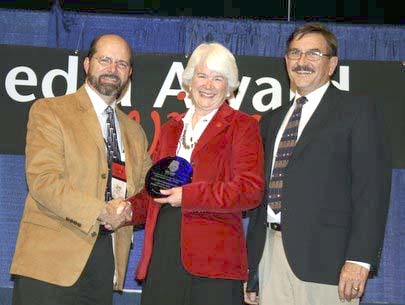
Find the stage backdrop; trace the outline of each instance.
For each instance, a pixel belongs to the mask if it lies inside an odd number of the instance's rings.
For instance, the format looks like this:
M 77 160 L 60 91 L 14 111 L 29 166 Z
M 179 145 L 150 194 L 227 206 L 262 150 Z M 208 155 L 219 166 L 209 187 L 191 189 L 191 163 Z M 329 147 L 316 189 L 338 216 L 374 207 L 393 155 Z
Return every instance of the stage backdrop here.
M 0 236 L 0 286 L 11 286 L 8 271 L 12 256 L 25 196 L 27 191 L 24 173 L 24 153 L 26 126 L 29 108 L 36 99 L 73 92 L 83 83 L 82 59 L 85 53 L 77 54 L 69 50 L 1 45 L 0 50 L 0 58 L 7 58 L 0 67 L 0 89 L 2 93 L 0 121 L 0 223 L 3 232 Z M 185 112 L 190 105 L 190 100 L 182 98 L 181 77 L 187 58 L 181 55 L 134 53 L 135 59 L 133 80 L 121 102 L 121 108 L 144 127 L 150 143 L 149 151 L 153 153 L 161 126 L 174 112 Z M 369 95 L 376 99 L 385 116 L 387 136 L 392 142 L 393 169 L 405 168 L 405 145 L 403 138 L 405 131 L 405 105 L 402 87 L 404 83 L 404 67 L 398 62 L 354 61 L 342 61 L 332 83 L 340 89 Z M 259 120 L 263 113 L 280 106 L 282 101 L 288 100 L 289 93 L 289 85 L 282 58 L 238 56 L 237 60 L 240 71 L 241 85 L 234 99 L 230 102 L 232 107 L 247 112 Z M 404 287 L 405 264 L 400 254 L 404 252 L 403 235 L 405 231 L 405 208 L 399 204 L 404 201 L 404 189 L 396 186 L 404 185 L 403 170 L 393 172 L 393 192 L 387 229 L 381 269 L 378 277 L 370 281 L 366 293 L 365 301 L 401 303 L 405 301 L 405 293 L 398 287 Z M 143 237 L 143 231 L 138 229 L 135 233 L 134 245 L 127 274 L 126 289 L 140 289 L 133 279 L 133 272 L 139 258 Z

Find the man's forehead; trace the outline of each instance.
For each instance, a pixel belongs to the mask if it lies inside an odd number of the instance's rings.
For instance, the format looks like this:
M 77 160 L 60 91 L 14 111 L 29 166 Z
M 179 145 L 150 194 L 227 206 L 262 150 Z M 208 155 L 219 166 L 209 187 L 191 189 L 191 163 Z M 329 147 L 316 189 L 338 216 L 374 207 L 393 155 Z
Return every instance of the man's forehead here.
M 107 52 L 122 53 L 129 54 L 130 50 L 128 44 L 121 38 L 113 36 L 108 36 L 106 37 L 102 36 L 96 45 L 96 52 Z
M 101 44 L 97 44 L 96 49 L 96 53 L 100 55 L 106 56 L 110 56 L 121 59 L 129 59 L 130 57 L 130 50 L 124 45 L 126 44 L 119 44 L 106 42 L 106 43 Z

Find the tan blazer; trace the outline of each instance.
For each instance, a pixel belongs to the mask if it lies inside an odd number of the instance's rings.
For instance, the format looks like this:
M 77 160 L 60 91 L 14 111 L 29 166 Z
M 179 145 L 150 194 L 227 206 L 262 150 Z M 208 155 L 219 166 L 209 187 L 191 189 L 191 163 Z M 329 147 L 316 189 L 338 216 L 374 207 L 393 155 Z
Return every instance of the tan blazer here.
M 26 199 L 10 273 L 21 275 L 63 286 L 71 286 L 76 282 L 84 268 L 97 237 L 100 223 L 96 220 L 104 205 L 104 195 L 107 179 L 107 167 L 105 146 L 99 122 L 91 102 L 83 85 L 76 93 L 60 97 L 40 100 L 34 103 L 30 111 L 26 143 L 26 175 L 29 193 Z M 117 108 L 117 115 L 119 122 L 126 159 L 127 190 L 129 195 L 139 192 L 143 186 L 145 174 L 151 163 L 147 150 L 147 139 L 141 127 L 124 113 Z M 127 226 L 116 231 L 114 240 L 116 281 L 113 288 L 121 291 L 124 282 L 132 234 L 132 226 Z

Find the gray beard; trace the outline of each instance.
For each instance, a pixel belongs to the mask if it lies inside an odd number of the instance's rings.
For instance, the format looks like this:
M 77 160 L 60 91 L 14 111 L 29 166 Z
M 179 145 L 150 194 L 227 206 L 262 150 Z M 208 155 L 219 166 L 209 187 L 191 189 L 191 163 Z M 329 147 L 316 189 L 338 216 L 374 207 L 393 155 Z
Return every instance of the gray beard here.
M 89 83 L 101 94 L 107 96 L 117 96 L 121 94 L 123 86 L 120 80 L 119 83 L 115 84 L 104 83 L 104 84 L 100 82 L 100 78 L 103 77 L 109 76 L 113 76 L 114 75 L 109 75 L 103 74 L 105 75 L 101 75 L 97 78 L 93 76 L 89 75 L 88 78 Z

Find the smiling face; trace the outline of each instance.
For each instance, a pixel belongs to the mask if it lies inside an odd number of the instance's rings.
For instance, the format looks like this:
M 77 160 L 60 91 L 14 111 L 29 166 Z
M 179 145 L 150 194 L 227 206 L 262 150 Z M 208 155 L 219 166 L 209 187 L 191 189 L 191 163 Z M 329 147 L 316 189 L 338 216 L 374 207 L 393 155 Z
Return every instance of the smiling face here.
M 107 104 L 111 104 L 122 91 L 126 85 L 132 72 L 130 65 L 130 49 L 125 41 L 121 37 L 114 35 L 105 35 L 98 40 L 96 47 L 96 51 L 91 58 L 86 57 L 84 64 L 84 69 L 86 73 L 86 78 L 87 82 L 103 99 Z M 106 58 L 110 58 L 112 62 L 108 64 Z M 122 63 L 128 63 L 127 67 Z
M 195 106 L 197 112 L 203 115 L 205 115 L 216 109 L 220 107 L 225 100 L 228 93 L 228 82 L 226 78 L 221 74 L 217 72 L 211 70 L 203 63 L 201 63 L 195 67 L 194 74 L 191 81 L 189 90 L 191 98 Z
M 329 81 L 338 63 L 338 58 L 335 56 L 330 57 L 324 56 L 317 61 L 309 61 L 303 53 L 299 59 L 292 60 L 285 56 L 287 71 L 291 81 L 297 87 L 297 92 L 301 95 L 306 95 L 320 87 Z M 299 36 L 292 40 L 289 46 L 289 50 L 298 50 L 302 52 L 313 51 L 317 51 L 326 54 L 330 53 L 327 42 L 321 34 L 317 33 L 309 33 L 302 36 Z

